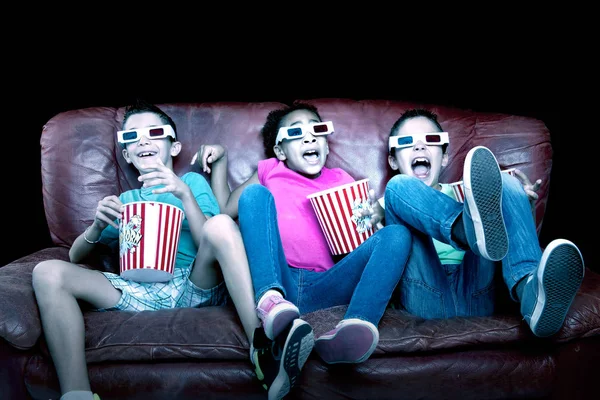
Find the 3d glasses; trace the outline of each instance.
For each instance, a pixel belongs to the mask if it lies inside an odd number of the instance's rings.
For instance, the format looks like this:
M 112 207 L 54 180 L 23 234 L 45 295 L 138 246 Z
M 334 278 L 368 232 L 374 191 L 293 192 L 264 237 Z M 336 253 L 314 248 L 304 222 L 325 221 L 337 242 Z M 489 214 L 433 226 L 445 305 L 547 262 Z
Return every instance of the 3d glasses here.
M 435 132 L 433 133 L 417 133 L 408 135 L 396 136 L 391 136 L 389 139 L 389 149 L 395 148 L 399 149 L 407 147 L 411 147 L 419 141 L 426 145 L 441 145 L 450 143 L 449 142 L 448 132 Z
M 298 125 L 287 127 L 281 127 L 278 132 L 276 139 L 276 145 L 280 143 L 284 139 L 292 140 L 295 139 L 300 139 L 306 136 L 306 134 L 310 132 L 314 136 L 319 136 L 328 135 L 334 133 L 333 123 L 330 120 L 325 122 L 320 122 L 303 125 Z
M 167 125 L 154 126 L 129 130 L 118 131 L 117 134 L 119 143 L 124 144 L 139 141 L 143 135 L 150 139 L 160 139 L 165 138 L 169 136 L 176 140 L 176 136 L 172 126 L 167 124 Z

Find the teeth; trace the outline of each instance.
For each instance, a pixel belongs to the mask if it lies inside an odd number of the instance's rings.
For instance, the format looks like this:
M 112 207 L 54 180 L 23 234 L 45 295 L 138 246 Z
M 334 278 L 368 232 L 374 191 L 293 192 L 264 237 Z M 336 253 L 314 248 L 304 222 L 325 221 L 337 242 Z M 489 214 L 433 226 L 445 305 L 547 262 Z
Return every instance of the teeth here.
M 413 165 L 418 162 L 422 162 L 427 163 L 429 162 L 428 159 L 424 158 L 415 158 L 412 163 Z

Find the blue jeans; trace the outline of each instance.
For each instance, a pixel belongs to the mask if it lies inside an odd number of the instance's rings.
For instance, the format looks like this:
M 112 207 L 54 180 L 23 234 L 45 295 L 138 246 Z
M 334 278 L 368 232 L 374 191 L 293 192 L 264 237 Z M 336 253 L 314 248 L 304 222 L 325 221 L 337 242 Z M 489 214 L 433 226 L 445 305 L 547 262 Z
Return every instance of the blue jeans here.
M 252 184 L 244 190 L 239 201 L 239 224 L 248 258 L 255 294 L 256 302 L 268 289 L 276 289 L 282 292 L 287 300 L 295 304 L 302 314 L 338 305 L 349 305 L 344 318 L 357 318 L 368 321 L 377 326 L 388 304 L 392 294 L 403 272 L 411 247 L 411 234 L 405 226 L 393 225 L 379 230 L 326 272 L 317 272 L 288 266 L 284 253 L 279 232 L 274 198 L 269 190 L 258 184 Z
M 508 253 L 501 263 L 487 260 L 468 249 L 460 265 L 442 265 L 433 244 L 432 238 L 460 249 L 460 245 L 452 240 L 451 233 L 453 224 L 459 216 L 470 220 L 468 213 L 463 213 L 463 204 L 428 186 L 416 178 L 405 175 L 396 175 L 388 182 L 385 193 L 385 225 L 398 224 L 409 228 L 413 234 L 411 255 L 397 289 L 400 303 L 409 312 L 424 318 L 447 318 L 455 316 L 480 316 L 491 315 L 494 311 L 494 277 L 497 266 L 501 264 L 502 276 L 512 299 L 518 301 L 514 291 L 515 284 L 523 277 L 536 270 L 541 256 L 541 251 L 528 197 L 517 179 L 507 174 L 503 174 L 502 210 L 509 240 Z

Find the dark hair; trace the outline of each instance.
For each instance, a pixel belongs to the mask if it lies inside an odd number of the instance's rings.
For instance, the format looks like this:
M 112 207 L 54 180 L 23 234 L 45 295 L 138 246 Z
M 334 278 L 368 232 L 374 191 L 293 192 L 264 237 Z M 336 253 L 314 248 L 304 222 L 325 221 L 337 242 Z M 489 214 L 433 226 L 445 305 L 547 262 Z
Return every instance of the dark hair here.
M 147 112 L 152 113 L 158 116 L 164 125 L 170 125 L 173 129 L 177 137 L 177 132 L 176 125 L 169 115 L 168 115 L 156 105 L 149 103 L 142 99 L 136 99 L 135 103 L 131 104 L 126 107 L 125 112 L 123 119 L 122 126 L 123 130 L 129 117 L 133 115 Z
M 266 121 L 261 131 L 266 158 L 272 158 L 276 156 L 273 149 L 280 125 L 283 118 L 292 112 L 299 110 L 306 110 L 314 113 L 320 121 L 322 121 L 321 117 L 314 105 L 301 102 L 294 102 L 289 107 L 280 109 L 272 110 L 267 116 Z
M 392 127 L 390 131 L 389 137 L 396 136 L 398 131 L 405 122 L 410 119 L 418 117 L 424 117 L 428 119 L 433 123 L 434 123 L 439 130 L 439 132 L 443 132 L 444 130 L 438 121 L 436 114 L 429 110 L 420 108 L 418 109 L 410 109 L 405 111 L 396 121 Z M 389 152 L 392 157 L 396 156 L 395 155 L 395 148 L 391 148 Z M 448 145 L 444 144 L 442 147 L 443 153 L 445 153 Z

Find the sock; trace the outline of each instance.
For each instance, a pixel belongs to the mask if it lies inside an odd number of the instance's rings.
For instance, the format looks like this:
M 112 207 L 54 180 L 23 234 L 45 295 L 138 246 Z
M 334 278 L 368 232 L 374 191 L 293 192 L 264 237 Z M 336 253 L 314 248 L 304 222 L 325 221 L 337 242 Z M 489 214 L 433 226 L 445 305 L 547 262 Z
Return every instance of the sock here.
M 283 298 L 283 296 L 279 291 L 272 289 L 270 289 L 265 292 L 260 299 L 257 306 L 260 307 L 261 303 L 267 298 L 272 295 L 278 296 Z
M 521 303 L 523 291 L 529 277 L 529 275 L 526 275 L 518 281 L 514 288 L 516 295 L 519 300 Z
M 64 394 L 60 397 L 60 400 L 94 400 L 94 396 L 92 392 L 91 391 L 77 390 L 75 391 L 70 391 Z
M 460 214 L 456 219 L 453 224 L 451 230 L 451 239 L 458 244 L 464 250 L 469 250 L 469 245 L 467 240 L 465 231 L 464 226 L 462 214 Z

